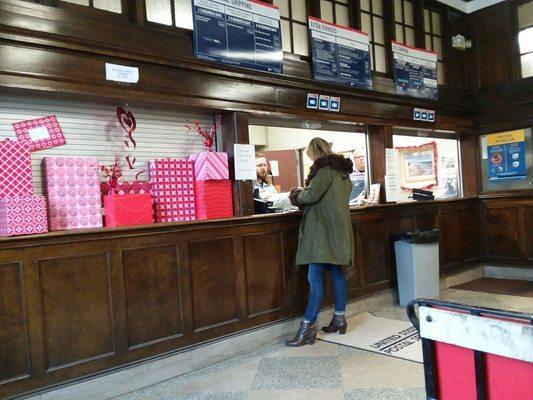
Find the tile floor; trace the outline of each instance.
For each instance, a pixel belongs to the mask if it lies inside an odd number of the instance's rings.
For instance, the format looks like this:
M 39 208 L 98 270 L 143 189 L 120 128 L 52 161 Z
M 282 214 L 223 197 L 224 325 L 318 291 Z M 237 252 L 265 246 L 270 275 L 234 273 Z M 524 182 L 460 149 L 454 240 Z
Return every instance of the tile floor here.
M 335 344 L 318 341 L 315 345 L 298 348 L 287 348 L 282 343 L 267 347 L 255 352 L 115 398 L 115 400 L 143 400 L 147 399 L 170 400 L 301 400 L 406 400 L 425 399 L 423 365 Z M 461 303 L 514 310 L 533 313 L 533 301 L 529 298 L 493 294 L 453 289 L 449 289 L 442 292 L 441 298 Z M 407 320 L 404 309 L 396 305 L 373 314 L 381 317 L 403 320 Z

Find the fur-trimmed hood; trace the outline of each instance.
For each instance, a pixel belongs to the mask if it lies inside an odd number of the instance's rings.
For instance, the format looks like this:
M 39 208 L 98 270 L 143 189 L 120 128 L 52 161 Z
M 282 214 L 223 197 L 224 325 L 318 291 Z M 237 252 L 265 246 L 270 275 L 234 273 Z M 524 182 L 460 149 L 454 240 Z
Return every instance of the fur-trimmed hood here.
M 309 176 L 306 178 L 305 185 L 308 186 L 311 180 L 315 177 L 317 173 L 320 169 L 328 166 L 334 169 L 339 171 L 347 176 L 353 172 L 353 164 L 351 160 L 344 157 L 344 156 L 336 154 L 332 154 L 326 157 L 322 157 L 317 159 L 310 168 Z

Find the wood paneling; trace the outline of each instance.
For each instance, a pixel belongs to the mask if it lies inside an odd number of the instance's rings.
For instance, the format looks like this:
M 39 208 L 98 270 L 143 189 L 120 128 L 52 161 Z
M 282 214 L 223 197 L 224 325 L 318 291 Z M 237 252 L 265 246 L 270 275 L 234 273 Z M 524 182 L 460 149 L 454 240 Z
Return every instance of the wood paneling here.
M 248 313 L 250 317 L 278 310 L 285 306 L 286 302 L 285 277 L 283 266 L 283 245 L 281 239 L 281 233 L 268 233 L 262 234 L 248 235 L 244 237 L 245 256 L 246 264 L 246 287 L 247 293 L 252 294 L 247 296 L 248 302 Z
M 487 208 L 486 215 L 487 222 L 485 232 L 487 237 L 486 242 L 486 250 L 489 258 L 498 258 L 517 259 L 520 257 L 519 234 L 519 212 L 518 208 L 512 207 L 507 208 Z
M 181 290 L 180 269 L 178 265 L 177 245 L 164 245 L 124 250 L 122 254 L 127 319 L 128 347 L 138 347 L 156 341 L 173 338 L 183 334 L 183 311 L 181 305 Z
M 384 220 L 375 220 L 363 223 L 358 225 L 358 230 L 359 236 L 363 242 L 363 262 L 362 266 L 363 270 L 363 281 L 364 285 L 368 285 L 381 282 L 390 279 L 390 272 L 389 268 L 383 268 L 387 264 L 388 256 L 388 247 L 389 239 L 386 228 L 387 222 Z
M 112 356 L 115 350 L 114 327 L 112 308 L 110 267 L 108 254 L 85 254 L 75 257 L 55 257 L 38 261 L 41 280 L 41 294 L 43 318 L 43 331 L 45 347 L 46 366 L 48 370 L 65 368 L 69 365 L 87 362 L 100 358 Z
M 526 245 L 527 257 L 529 260 L 533 260 L 533 206 L 525 207 L 524 213 L 525 229 L 524 227 L 525 235 L 525 241 Z
M 8 382 L 25 376 L 29 376 L 30 372 L 28 333 L 26 321 L 26 307 L 24 299 L 24 292 L 23 265 L 20 261 L 11 263 L 0 264 L 0 384 Z
M 237 294 L 237 274 L 234 253 L 234 241 L 233 237 L 228 237 L 201 241 L 189 242 L 189 249 L 193 311 L 195 332 L 237 321 L 239 316 L 239 304 Z
M 461 245 L 460 224 L 458 212 L 453 211 L 441 213 L 440 218 L 441 241 L 442 243 L 439 248 L 440 252 L 440 259 L 441 265 L 455 264 L 461 261 L 461 253 L 462 248 Z

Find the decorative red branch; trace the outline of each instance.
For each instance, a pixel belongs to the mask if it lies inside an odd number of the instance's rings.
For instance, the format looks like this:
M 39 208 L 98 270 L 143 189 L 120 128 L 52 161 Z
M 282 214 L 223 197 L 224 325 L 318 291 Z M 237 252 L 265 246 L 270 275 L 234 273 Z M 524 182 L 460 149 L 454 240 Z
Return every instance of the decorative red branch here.
M 220 128 L 222 122 L 220 114 L 214 123 L 210 128 L 202 127 L 199 121 L 193 121 L 191 125 L 185 125 L 189 132 L 195 132 L 202 136 L 205 139 L 203 143 L 206 151 L 211 152 L 215 137 L 217 129 Z

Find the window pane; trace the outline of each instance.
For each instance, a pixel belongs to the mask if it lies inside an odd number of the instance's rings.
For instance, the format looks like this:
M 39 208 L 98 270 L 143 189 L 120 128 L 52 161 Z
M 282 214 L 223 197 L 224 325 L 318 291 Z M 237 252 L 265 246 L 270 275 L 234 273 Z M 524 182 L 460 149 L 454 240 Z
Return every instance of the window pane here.
M 382 0 L 372 0 L 372 12 L 375 14 L 379 15 L 383 15 L 382 4 Z
M 89 4 L 89 0 L 62 0 L 69 3 L 83 5 L 88 6 Z
M 289 9 L 288 0 L 274 0 L 274 4 L 278 6 L 279 7 L 280 15 L 281 16 L 285 17 L 289 17 Z
M 404 2 L 404 16 L 405 24 L 412 26 L 414 25 L 414 21 L 413 6 L 411 2 L 406 0 Z
M 370 45 L 370 54 L 371 66 L 371 70 L 375 71 L 375 64 L 374 59 L 375 61 L 375 56 L 374 45 Z
M 291 40 L 290 23 L 286 20 L 281 20 L 282 46 L 283 51 L 288 52 L 292 52 L 291 45 Z
M 402 1 L 400 0 L 395 0 L 394 3 L 394 9 L 395 21 L 399 22 L 403 22 L 402 13 Z
M 519 41 L 520 53 L 522 54 L 527 53 L 533 51 L 533 27 L 532 27 L 519 32 Z
M 346 26 L 350 26 L 349 19 L 349 11 L 347 6 L 337 4 L 335 7 L 336 13 L 336 23 L 340 25 Z
M 307 22 L 307 18 L 306 3 L 305 1 L 293 1 L 295 0 L 291 1 L 292 12 L 292 16 L 293 20 L 304 22 Z
M 169 0 L 146 0 L 146 6 L 147 20 L 149 21 L 166 25 L 172 25 L 171 5 Z
M 294 47 L 294 53 L 297 54 L 307 56 L 308 54 L 308 34 L 307 25 L 303 25 L 295 23 L 293 23 Z
M 424 30 L 429 33 L 431 32 L 430 15 L 430 11 L 426 9 L 424 9 Z
M 426 34 L 425 35 L 425 48 L 428 50 L 433 50 L 432 43 L 432 39 L 430 35 Z
M 192 9 L 192 5 L 190 0 L 174 0 L 175 8 L 175 23 L 177 27 L 188 29 L 193 29 Z
M 338 3 L 348 4 L 348 0 L 337 0 Z
M 377 43 L 384 44 L 384 34 L 383 19 L 379 17 L 374 16 L 373 19 L 374 37 L 374 41 Z
M 521 5 L 518 9 L 519 29 L 520 29 L 533 25 L 533 1 L 529 1 L 528 3 Z
M 320 0 L 320 5 L 321 19 L 331 22 L 334 22 L 333 15 L 333 6 L 331 2 L 327 0 Z
M 437 54 L 437 57 L 440 61 L 441 60 L 445 57 L 443 57 L 442 48 L 442 42 L 441 38 L 433 36 L 433 42 L 434 50 Z
M 529 53 L 529 54 L 521 56 L 521 62 L 522 78 L 533 77 L 533 53 Z
M 407 45 L 414 46 L 415 44 L 415 38 L 414 29 L 409 27 L 406 27 L 405 32 L 406 36 L 405 40 L 407 41 L 405 42 Z
M 396 36 L 395 37 L 396 41 L 403 43 L 404 43 L 403 26 L 399 24 L 396 24 L 395 27 Z
M 441 35 L 441 18 L 440 14 L 432 11 L 431 13 L 432 17 L 432 23 L 433 33 L 439 35 Z
M 366 11 L 370 11 L 370 0 L 360 0 L 360 5 L 361 9 Z
M 93 3 L 94 8 L 101 9 L 107 11 L 118 13 L 122 13 L 122 4 L 121 0 L 94 0 Z
M 385 47 L 379 46 L 375 46 L 376 69 L 376 71 L 385 73 L 387 71 L 386 64 L 386 56 Z
M 361 13 L 361 30 L 369 35 L 369 40 L 373 41 L 372 32 L 370 18 L 369 14 L 363 13 Z
M 445 83 L 445 77 L 444 64 L 441 62 L 437 62 L 437 78 L 438 82 L 440 85 L 444 85 Z

